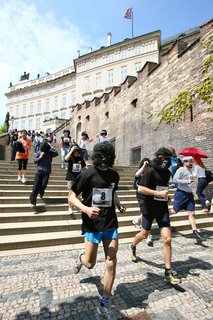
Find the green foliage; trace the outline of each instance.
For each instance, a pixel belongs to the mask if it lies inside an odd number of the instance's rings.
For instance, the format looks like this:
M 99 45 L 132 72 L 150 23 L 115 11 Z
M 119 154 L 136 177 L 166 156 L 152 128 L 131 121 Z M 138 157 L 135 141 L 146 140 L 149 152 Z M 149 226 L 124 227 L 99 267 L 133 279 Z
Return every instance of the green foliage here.
M 164 121 L 165 123 L 174 125 L 175 121 L 176 121 L 182 118 L 185 114 L 186 110 L 192 107 L 194 100 L 194 94 L 186 91 L 185 91 L 178 93 L 178 96 L 159 112 L 158 115 L 160 118 L 160 123 Z
M 7 126 L 5 122 L 4 122 L 2 126 L 0 128 L 0 134 L 7 133 Z
M 211 104 L 213 100 L 212 97 L 212 92 L 213 88 L 212 79 L 211 77 L 206 77 L 203 81 L 201 85 L 197 88 L 195 90 L 196 93 L 198 93 L 201 99 L 209 104 Z
M 210 55 L 204 59 L 203 65 L 202 72 L 205 73 L 207 72 L 210 66 L 213 62 L 213 54 Z
M 213 39 L 213 35 L 211 34 L 207 37 L 206 37 L 202 43 L 203 47 L 211 51 L 212 47 Z
M 147 110 L 144 110 L 147 115 L 147 119 L 151 119 L 149 118 L 153 117 L 153 115 L 154 115 L 152 111 L 145 109 Z
M 161 123 L 164 122 L 168 124 L 174 125 L 175 122 L 184 117 L 186 110 L 192 108 L 194 103 L 195 97 L 197 94 L 200 99 L 209 104 L 213 103 L 212 94 L 213 88 L 212 77 L 208 76 L 201 80 L 200 86 L 195 88 L 188 91 L 183 91 L 178 93 L 177 97 L 172 100 L 168 105 L 164 106 L 158 114 L 159 119 L 159 123 L 154 130 L 157 131 Z M 212 34 L 205 38 L 205 39 L 202 43 L 203 47 L 207 49 L 210 54 L 203 60 L 203 66 L 201 70 L 202 73 L 207 73 L 212 65 L 213 63 L 213 36 Z M 154 114 L 149 112 L 148 119 Z M 212 105 L 207 110 L 212 112 Z M 211 117 L 210 120 L 213 120 Z

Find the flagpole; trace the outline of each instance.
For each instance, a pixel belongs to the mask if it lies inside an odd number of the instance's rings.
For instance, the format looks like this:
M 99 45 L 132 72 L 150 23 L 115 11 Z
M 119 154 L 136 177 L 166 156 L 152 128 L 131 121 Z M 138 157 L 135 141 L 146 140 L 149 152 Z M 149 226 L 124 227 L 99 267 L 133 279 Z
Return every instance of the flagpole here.
M 134 37 L 133 30 L 133 6 L 132 9 L 132 39 Z

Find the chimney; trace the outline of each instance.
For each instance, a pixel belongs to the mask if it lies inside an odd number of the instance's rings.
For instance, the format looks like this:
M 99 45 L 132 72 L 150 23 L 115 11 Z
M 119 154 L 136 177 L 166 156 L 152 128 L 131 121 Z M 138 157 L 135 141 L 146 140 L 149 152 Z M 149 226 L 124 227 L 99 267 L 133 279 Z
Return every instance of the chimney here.
M 80 56 L 80 50 L 77 50 L 77 54 L 79 58 Z
M 91 53 L 92 51 L 92 47 L 89 47 L 88 49 L 88 53 Z
M 112 35 L 110 32 L 108 32 L 107 37 L 108 42 L 107 45 L 110 46 L 111 45 L 111 41 Z

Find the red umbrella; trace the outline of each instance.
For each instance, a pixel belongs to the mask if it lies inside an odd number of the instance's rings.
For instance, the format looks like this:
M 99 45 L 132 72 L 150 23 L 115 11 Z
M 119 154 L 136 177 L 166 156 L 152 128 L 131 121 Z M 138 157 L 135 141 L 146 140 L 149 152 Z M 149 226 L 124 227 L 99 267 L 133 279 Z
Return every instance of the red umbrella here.
M 192 147 L 188 147 L 178 152 L 181 155 L 186 156 L 190 156 L 200 158 L 208 158 L 208 155 L 203 151 L 199 149 Z

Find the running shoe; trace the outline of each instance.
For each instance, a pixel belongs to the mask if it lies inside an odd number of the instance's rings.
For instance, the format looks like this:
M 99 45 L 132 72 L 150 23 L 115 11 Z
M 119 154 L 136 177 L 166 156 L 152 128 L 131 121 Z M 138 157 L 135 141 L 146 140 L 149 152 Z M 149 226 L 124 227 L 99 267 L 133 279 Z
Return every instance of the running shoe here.
M 202 236 L 199 230 L 193 230 L 193 236 L 198 240 L 202 241 L 206 241 L 206 238 Z
M 153 243 L 152 236 L 153 235 L 149 234 L 146 239 L 147 240 L 145 240 L 147 245 L 149 246 L 153 246 Z
M 143 228 L 142 227 L 140 223 L 139 224 L 138 220 L 134 219 L 132 222 L 135 227 L 139 229 Z
M 136 247 L 135 246 L 131 244 L 130 248 L 131 252 L 131 256 L 132 262 L 137 262 L 136 249 Z
M 100 315 L 105 319 L 116 319 L 113 313 L 111 307 L 110 309 L 109 303 L 104 304 L 103 306 L 99 305 L 101 306 L 97 307 L 97 311 L 99 315 Z
M 81 252 L 80 250 L 78 257 L 75 262 L 74 269 L 74 274 L 80 273 L 79 272 L 81 269 L 82 265 L 81 256 L 85 254 L 86 253 L 82 250 Z
M 68 209 L 68 214 L 73 214 L 73 210 L 72 207 L 69 206 Z
M 21 181 L 22 180 L 21 176 L 18 176 L 17 181 Z
M 22 183 L 26 183 L 26 178 L 23 176 L 21 180 Z
M 179 284 L 181 281 L 172 270 L 168 273 L 168 274 L 164 276 L 166 282 L 170 283 L 171 284 Z

